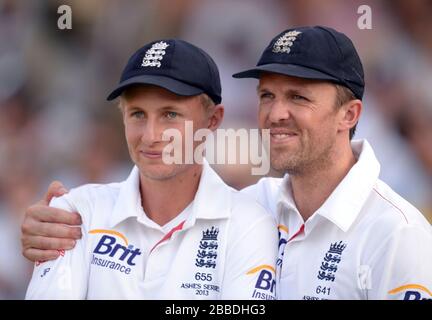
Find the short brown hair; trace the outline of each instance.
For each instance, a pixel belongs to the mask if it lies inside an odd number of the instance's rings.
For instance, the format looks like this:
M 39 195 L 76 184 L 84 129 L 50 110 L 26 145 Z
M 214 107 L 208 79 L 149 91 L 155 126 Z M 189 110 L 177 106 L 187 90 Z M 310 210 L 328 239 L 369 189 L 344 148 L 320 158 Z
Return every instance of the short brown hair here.
M 204 108 L 206 109 L 210 107 L 215 106 L 215 104 L 213 100 L 205 93 L 203 93 L 199 95 L 201 102 Z
M 338 84 L 335 85 L 336 89 L 336 101 L 335 103 L 337 109 L 349 101 L 357 99 L 352 91 L 348 88 L 342 85 Z M 357 125 L 357 122 L 356 125 L 350 129 L 349 134 L 350 141 L 353 137 L 355 133 Z

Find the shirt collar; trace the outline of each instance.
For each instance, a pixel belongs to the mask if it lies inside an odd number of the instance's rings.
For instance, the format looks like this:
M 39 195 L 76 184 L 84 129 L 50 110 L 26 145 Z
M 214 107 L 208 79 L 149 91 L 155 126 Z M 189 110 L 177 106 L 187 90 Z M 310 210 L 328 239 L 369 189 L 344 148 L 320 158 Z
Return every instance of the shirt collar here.
M 114 227 L 114 226 L 130 217 L 135 217 L 137 218 L 145 214 L 142 208 L 139 187 L 139 170 L 135 165 L 132 170 L 127 179 L 120 184 L 120 190 L 109 221 L 110 227 Z
M 293 198 L 293 194 L 291 186 L 290 178 L 288 174 L 285 174 L 279 187 L 279 189 L 277 199 L 277 212 L 281 212 L 282 208 L 285 208 L 290 211 L 298 212 L 295 202 Z
M 228 218 L 230 214 L 231 200 L 231 190 L 210 166 L 204 158 L 203 163 L 203 167 L 197 192 L 192 205 L 192 214 L 185 224 L 184 229 L 189 226 L 194 225 L 196 219 L 219 219 Z M 112 228 L 119 223 L 131 217 L 139 217 L 145 214 L 142 208 L 141 201 L 141 197 L 139 187 L 139 170 L 135 165 L 130 174 L 126 180 L 120 184 L 120 189 L 109 223 Z
M 231 208 L 231 196 L 233 189 L 227 185 L 211 167 L 205 159 L 203 159 L 203 168 L 198 189 L 194 199 L 193 208 L 193 215 L 198 219 L 218 219 L 227 218 L 230 216 Z
M 369 143 L 365 140 L 351 141 L 351 146 L 357 161 L 344 178 L 324 203 L 313 215 L 310 219 L 314 218 L 313 216 L 318 215 L 322 216 L 336 225 L 345 232 L 347 231 L 355 220 L 368 197 L 372 189 L 378 178 L 380 170 L 380 165 Z M 281 212 L 281 205 L 298 213 L 292 194 L 291 185 L 287 174 L 283 180 L 278 200 L 278 212 Z

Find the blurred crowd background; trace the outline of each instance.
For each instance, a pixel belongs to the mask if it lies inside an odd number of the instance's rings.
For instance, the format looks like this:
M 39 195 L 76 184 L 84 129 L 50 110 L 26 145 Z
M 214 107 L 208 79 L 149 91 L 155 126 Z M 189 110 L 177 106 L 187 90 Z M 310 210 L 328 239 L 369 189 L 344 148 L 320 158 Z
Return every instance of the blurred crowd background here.
M 381 178 L 403 196 L 418 207 L 431 222 L 432 210 L 432 55 L 432 2 L 427 0 L 350 1 L 340 0 L 153 0 L 144 1 L 128 0 L 24 1 L 0 0 L 0 299 L 23 299 L 33 266 L 21 256 L 20 239 L 20 224 L 26 207 L 42 197 L 51 180 L 60 180 L 69 188 L 91 182 L 100 183 L 124 180 L 132 166 L 125 145 L 120 115 L 114 103 L 105 102 L 106 95 L 118 81 L 121 70 L 131 53 L 148 41 L 166 37 L 178 37 L 189 41 L 203 48 L 214 58 L 220 69 L 223 88 L 223 102 L 226 108 L 225 128 L 255 128 L 257 111 L 256 80 L 234 80 L 230 74 L 255 64 L 263 49 L 276 34 L 291 26 L 323 24 L 344 32 L 353 40 L 364 64 L 366 79 L 365 109 L 355 138 L 368 138 L 382 164 Z M 260 177 L 249 176 L 249 168 L 233 166 L 216 166 L 226 182 L 237 188 L 251 184 Z M 57 29 L 58 7 L 67 3 L 72 9 L 72 30 Z M 372 30 L 359 30 L 357 7 L 366 3 L 372 8 Z

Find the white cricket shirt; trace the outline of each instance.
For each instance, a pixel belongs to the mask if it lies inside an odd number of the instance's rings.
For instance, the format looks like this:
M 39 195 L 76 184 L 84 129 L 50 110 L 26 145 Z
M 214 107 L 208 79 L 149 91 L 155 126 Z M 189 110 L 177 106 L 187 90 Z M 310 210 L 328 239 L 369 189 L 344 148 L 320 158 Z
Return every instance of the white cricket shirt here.
M 352 148 L 358 160 L 323 205 L 305 222 L 298 211 L 293 199 L 288 174 L 283 179 L 271 178 L 263 178 L 255 185 L 242 190 L 253 196 L 277 218 L 280 237 L 278 267 L 278 296 L 282 299 L 402 299 L 411 300 L 432 298 L 432 231 L 430 225 L 420 212 L 379 179 L 380 166 L 369 143 L 365 141 L 352 141 Z
M 278 235 L 274 218 L 252 199 L 227 186 L 205 162 L 198 190 L 194 200 L 180 215 L 166 225 L 161 227 L 148 218 L 142 210 L 139 186 L 139 171 L 135 166 L 126 182 L 101 185 L 86 185 L 72 190 L 67 194 L 52 201 L 51 206 L 81 213 L 83 221 L 83 238 L 77 242 L 76 247 L 54 261 L 44 262 L 35 266 L 33 276 L 27 291 L 26 299 L 275 299 L 275 266 L 277 257 Z

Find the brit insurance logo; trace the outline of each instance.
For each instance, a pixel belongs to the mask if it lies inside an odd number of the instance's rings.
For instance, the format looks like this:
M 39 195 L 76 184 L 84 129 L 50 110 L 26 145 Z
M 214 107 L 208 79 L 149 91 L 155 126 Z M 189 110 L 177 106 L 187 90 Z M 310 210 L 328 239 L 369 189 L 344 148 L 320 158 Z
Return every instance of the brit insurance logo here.
M 139 248 L 134 247 L 123 234 L 114 230 L 94 229 L 89 231 L 89 234 L 102 234 L 102 236 L 99 240 L 93 252 L 91 264 L 120 272 L 126 274 L 130 274 L 132 267 L 136 265 L 135 261 L 136 257 L 142 254 Z
M 251 276 L 254 275 L 258 275 L 251 298 L 257 299 L 268 300 L 275 300 L 276 282 L 275 278 L 276 274 L 276 271 L 274 267 L 270 265 L 260 265 L 248 271 L 246 274 Z
M 199 248 L 197 254 L 195 265 L 198 267 L 212 268 L 215 269 L 216 267 L 216 263 L 218 243 L 218 239 L 219 229 L 212 226 L 211 229 L 208 229 L 202 232 L 203 235 L 200 241 Z
M 319 269 L 317 278 L 320 280 L 335 282 L 335 274 L 338 268 L 338 264 L 341 262 L 342 254 L 345 249 L 347 245 L 341 241 L 331 244 L 329 249 L 326 253 L 321 264 L 320 271 Z
M 404 293 L 403 298 L 403 300 L 432 300 L 432 293 L 429 289 L 422 285 L 418 284 L 408 284 L 396 288 L 389 291 L 388 294 L 393 296 L 396 295 L 400 295 Z

